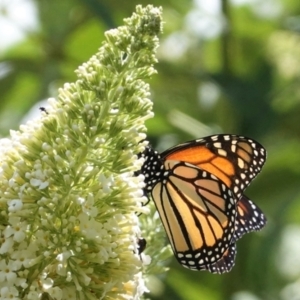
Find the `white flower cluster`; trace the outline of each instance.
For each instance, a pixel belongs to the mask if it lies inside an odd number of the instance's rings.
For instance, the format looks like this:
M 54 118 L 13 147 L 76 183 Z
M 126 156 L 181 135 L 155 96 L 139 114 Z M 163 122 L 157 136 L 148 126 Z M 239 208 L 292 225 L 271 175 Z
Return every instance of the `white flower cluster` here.
M 7 299 L 97 299 L 138 299 L 146 290 L 140 270 L 142 265 L 137 251 L 140 232 L 137 212 L 144 212 L 143 177 L 135 175 L 142 163 L 137 155 L 143 150 L 146 129 L 143 122 L 152 116 L 152 104 L 149 98 L 149 86 L 143 80 L 154 73 L 155 51 L 157 47 L 157 35 L 160 31 L 160 20 L 161 10 L 148 6 L 144 9 L 139 6 L 132 18 L 125 21 L 126 25 L 106 34 L 107 40 L 96 55 L 77 70 L 78 80 L 74 83 L 65 85 L 59 92 L 58 100 L 51 99 L 42 119 L 29 122 L 10 134 L 12 138 L 0 140 L 1 163 L 0 168 L 0 231 L 1 235 L 0 252 L 0 299 Z

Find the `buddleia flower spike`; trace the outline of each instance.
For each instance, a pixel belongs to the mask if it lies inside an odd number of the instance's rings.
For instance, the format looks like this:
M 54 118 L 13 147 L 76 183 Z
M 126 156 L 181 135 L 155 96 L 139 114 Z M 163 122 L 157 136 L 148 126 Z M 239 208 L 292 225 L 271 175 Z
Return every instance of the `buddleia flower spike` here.
M 57 99 L 50 99 L 48 106 L 42 109 L 41 118 L 22 125 L 18 131 L 12 131 L 10 138 L 0 140 L 0 211 L 1 242 L 0 247 L 0 299 L 138 299 L 146 291 L 139 256 L 133 249 L 138 249 L 138 241 L 136 237 L 140 235 L 139 221 L 136 212 L 142 210 L 142 204 L 145 200 L 142 190 L 144 185 L 142 176 L 135 176 L 134 172 L 140 169 L 142 162 L 136 155 L 145 148 L 145 143 L 139 143 L 145 139 L 145 120 L 153 116 L 148 83 L 144 81 L 154 74 L 155 53 L 158 46 L 158 35 L 161 31 L 161 9 L 150 6 L 144 8 L 137 6 L 136 11 L 131 18 L 125 19 L 125 25 L 105 33 L 106 40 L 96 54 L 76 70 L 77 80 L 73 83 L 67 83 L 59 90 Z

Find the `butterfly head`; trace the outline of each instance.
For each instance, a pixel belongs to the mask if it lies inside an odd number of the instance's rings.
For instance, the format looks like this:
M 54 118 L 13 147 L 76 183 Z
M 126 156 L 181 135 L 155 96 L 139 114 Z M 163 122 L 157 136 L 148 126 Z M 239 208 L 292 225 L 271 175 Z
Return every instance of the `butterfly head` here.
M 141 175 L 142 173 L 145 177 L 145 185 L 146 183 L 145 191 L 150 192 L 155 184 L 160 180 L 161 176 L 162 173 L 163 175 L 164 168 L 163 163 L 161 157 L 159 153 L 149 146 L 147 146 L 144 151 L 141 155 L 144 159 L 144 163 L 141 169 Z

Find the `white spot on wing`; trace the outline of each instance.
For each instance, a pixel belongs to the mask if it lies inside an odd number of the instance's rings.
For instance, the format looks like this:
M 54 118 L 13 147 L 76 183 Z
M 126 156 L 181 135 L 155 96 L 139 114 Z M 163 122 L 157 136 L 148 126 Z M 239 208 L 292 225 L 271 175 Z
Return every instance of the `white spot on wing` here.
M 227 152 L 223 149 L 218 149 L 218 153 L 221 157 L 222 156 L 226 157 L 227 156 Z
M 240 158 L 238 158 L 238 165 L 242 170 L 245 166 L 244 161 Z

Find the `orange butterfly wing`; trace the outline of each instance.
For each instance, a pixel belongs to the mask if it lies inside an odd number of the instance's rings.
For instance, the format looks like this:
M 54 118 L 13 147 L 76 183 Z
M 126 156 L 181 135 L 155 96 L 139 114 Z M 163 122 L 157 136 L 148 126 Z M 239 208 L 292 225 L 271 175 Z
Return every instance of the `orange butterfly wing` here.
M 165 151 L 161 154 L 162 158 L 168 160 L 175 159 L 188 162 L 199 167 L 209 172 L 222 180 L 228 187 L 234 191 L 239 200 L 237 204 L 236 230 L 234 240 L 238 240 L 246 233 L 253 231 L 257 231 L 264 227 L 266 223 L 266 218 L 260 208 L 242 193 L 253 179 L 257 176 L 264 164 L 266 159 L 266 152 L 263 146 L 257 142 L 251 139 L 242 136 L 221 134 L 222 135 L 215 135 L 184 143 L 171 148 Z
M 223 181 L 236 195 L 239 200 L 244 190 L 257 175 L 260 171 L 266 160 L 266 152 L 262 145 L 251 139 L 242 136 L 232 135 L 214 135 L 181 144 L 164 151 L 161 155 L 162 158 L 166 160 L 176 160 L 188 162 L 214 175 Z
M 207 268 L 211 264 L 220 260 L 230 245 L 234 234 L 235 226 L 236 199 L 231 190 L 221 181 L 213 175 L 190 164 L 182 162 L 166 160 L 163 176 L 160 181 L 155 184 L 151 192 L 152 196 L 177 260 L 185 267 L 194 270 L 199 270 Z

